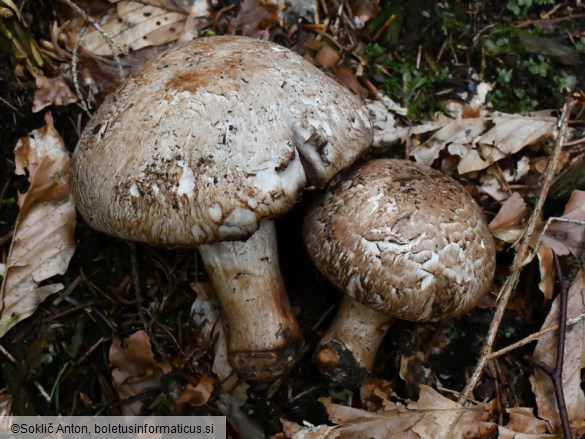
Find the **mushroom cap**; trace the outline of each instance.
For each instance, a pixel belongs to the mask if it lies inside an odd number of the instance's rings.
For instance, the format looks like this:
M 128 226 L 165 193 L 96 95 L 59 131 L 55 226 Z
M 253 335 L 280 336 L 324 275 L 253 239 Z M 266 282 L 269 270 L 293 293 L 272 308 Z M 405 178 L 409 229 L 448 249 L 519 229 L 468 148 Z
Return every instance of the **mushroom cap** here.
M 371 143 L 373 132 L 367 111 L 360 99 L 297 54 L 274 43 L 236 36 L 199 39 L 171 50 L 153 60 L 104 101 L 83 132 L 72 159 L 73 195 L 82 217 L 95 229 L 121 238 L 166 246 L 193 246 L 227 240 L 244 239 L 256 231 L 261 220 L 279 215 L 290 209 L 307 183 L 323 185 L 341 169 L 352 163 Z
M 438 321 L 462 314 L 474 307 L 491 288 L 495 267 L 495 247 L 493 238 L 479 207 L 461 185 L 451 178 L 429 167 L 403 160 L 383 159 L 364 163 L 351 169 L 333 183 L 309 212 L 304 223 L 305 244 L 312 259 L 321 272 L 334 284 L 359 302 L 377 311 L 410 321 Z

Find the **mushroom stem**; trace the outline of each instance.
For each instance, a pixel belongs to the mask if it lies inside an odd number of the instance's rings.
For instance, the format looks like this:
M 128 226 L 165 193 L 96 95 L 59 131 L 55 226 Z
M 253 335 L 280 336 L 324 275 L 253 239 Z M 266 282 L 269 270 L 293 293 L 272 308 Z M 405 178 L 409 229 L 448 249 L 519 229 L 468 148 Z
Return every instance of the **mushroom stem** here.
M 286 372 L 296 361 L 300 355 L 303 344 L 302 332 L 292 312 L 285 290 L 279 267 L 275 226 L 273 221 L 266 220 L 261 223 L 259 229 L 245 241 L 233 241 L 199 246 L 199 250 L 226 320 L 229 332 L 228 341 L 228 358 L 233 369 L 243 379 L 253 381 L 271 381 Z
M 394 318 L 385 313 L 381 313 L 361 304 L 346 294 L 343 299 L 339 310 L 332 324 L 319 343 L 315 353 L 315 360 L 320 371 L 331 381 L 349 387 L 355 387 L 361 383 L 367 375 L 371 372 L 377 350 L 387 332 Z

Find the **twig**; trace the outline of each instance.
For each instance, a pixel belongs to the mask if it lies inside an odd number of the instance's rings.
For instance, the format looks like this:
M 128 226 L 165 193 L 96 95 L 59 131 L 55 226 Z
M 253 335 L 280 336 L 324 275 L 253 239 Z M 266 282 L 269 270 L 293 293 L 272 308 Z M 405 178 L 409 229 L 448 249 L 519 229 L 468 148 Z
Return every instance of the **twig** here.
M 572 281 L 575 277 L 579 266 L 575 265 L 571 271 L 568 278 L 564 277 L 562 271 L 558 255 L 553 254 L 556 275 L 560 286 L 559 299 L 559 323 L 560 327 L 558 332 L 557 341 L 556 363 L 554 368 L 542 361 L 533 357 L 526 357 L 527 360 L 540 369 L 547 375 L 552 382 L 564 439 L 572 439 L 572 435 L 568 413 L 564 396 L 563 381 L 563 372 L 566 330 L 566 326 L 560 323 L 566 321 L 567 315 L 568 297 L 569 291 Z
M 135 294 L 135 301 L 138 314 L 141 321 L 145 329 L 149 333 L 151 333 L 151 326 L 147 321 L 145 312 L 143 306 L 143 301 L 142 278 L 140 274 L 139 264 L 138 259 L 137 247 L 136 243 L 132 242 L 130 243 L 131 263 L 131 273 L 133 281 Z
M 89 301 L 91 302 L 82 303 L 73 307 L 52 315 L 47 319 L 50 320 L 57 320 L 61 318 L 77 312 L 83 310 L 85 311 L 85 309 L 90 307 L 94 305 L 94 301 Z
M 72 75 L 74 86 L 80 102 L 82 108 L 89 117 L 91 117 L 90 108 L 89 102 L 86 102 L 81 90 L 79 83 L 78 76 L 77 64 L 79 56 L 78 51 L 81 40 L 87 29 L 87 27 L 84 27 L 76 38 L 72 53 L 71 62 L 71 67 Z
M 548 230 L 548 229 L 552 224 L 557 222 L 581 225 L 585 226 L 585 221 L 581 220 L 577 220 L 569 218 L 557 217 L 550 217 L 547 221 L 541 233 L 537 242 L 532 251 L 533 255 L 537 253 L 540 248 Z
M 82 363 L 88 359 L 91 354 L 101 345 L 108 339 L 102 336 L 90 347 L 88 351 L 86 351 L 82 357 L 78 359 L 74 365 L 62 376 L 62 380 L 67 379 L 71 374 L 75 372 Z
M 553 382 L 556 399 L 564 437 L 567 439 L 572 439 L 572 435 L 564 395 L 562 377 L 564 358 L 566 334 L 566 326 L 563 324 L 567 318 L 568 292 L 571 284 L 563 276 L 558 255 L 553 253 L 555 269 L 560 288 L 559 321 L 559 327 L 557 343 L 556 364 L 550 376 Z
M 11 241 L 14 233 L 14 228 L 12 228 L 4 235 L 0 236 L 0 246 L 1 246 Z
M 514 258 L 511 272 L 501 289 L 498 298 L 498 304 L 489 328 L 485 343 L 482 349 L 480 357 L 470 378 L 458 401 L 460 404 L 464 404 L 471 395 L 478 383 L 487 364 L 489 355 L 492 353 L 493 347 L 506 307 L 519 279 L 522 268 L 530 262 L 536 253 L 530 251 L 529 245 L 532 240 L 541 216 L 542 209 L 549 190 L 553 182 L 557 169 L 562 149 L 566 138 L 569 118 L 577 99 L 571 91 L 567 96 L 555 129 L 553 133 L 554 147 L 544 178 L 540 194 L 530 218 L 521 243 L 517 250 Z
M 140 270 L 140 265 L 138 255 L 137 244 L 133 242 L 130 243 L 131 263 L 131 273 L 133 281 L 136 301 L 136 306 L 139 318 L 143 326 L 149 337 L 152 344 L 162 356 L 164 352 L 153 333 L 153 330 L 151 322 L 147 317 L 148 317 L 143 304 L 143 298 L 144 294 L 142 286 L 142 278 Z M 164 324 L 159 326 L 164 328 Z
M 124 52 L 117 42 L 101 27 L 97 21 L 90 16 L 71 0 L 61 0 L 68 5 L 78 14 L 85 20 L 91 24 L 94 29 L 99 32 L 106 41 L 109 46 L 112 50 L 115 59 L 119 77 L 120 82 L 124 82 L 125 78 L 124 72 L 120 60 L 119 55 Z
M 51 403 L 51 398 L 47 392 L 38 381 L 35 380 L 34 383 L 35 386 L 46 400 L 49 403 Z M 17 362 L 13 355 L 0 344 L 0 352 L 4 354 L 8 359 L 11 362 L 16 366 L 18 367 Z
M 5 99 L 1 97 L 0 98 L 0 102 L 4 103 L 6 105 L 10 108 L 15 112 L 17 113 L 22 117 L 24 117 L 24 114 L 11 104 L 10 103 L 10 102 Z
M 555 325 L 545 328 L 526 337 L 514 343 L 489 354 L 487 357 L 487 361 L 500 357 L 529 343 L 536 341 L 545 335 L 557 330 L 560 326 L 556 323 Z M 580 322 L 585 319 L 585 312 L 571 319 L 566 322 L 566 326 L 568 327 Z
M 437 391 L 450 394 L 456 397 L 458 397 L 462 394 L 460 392 L 437 385 L 436 387 Z M 475 400 L 471 398 L 468 401 L 475 405 L 479 406 L 483 403 L 481 401 Z
M 106 315 L 97 307 L 90 306 L 83 309 L 88 317 L 94 320 L 94 314 L 100 317 L 109 327 L 113 332 L 116 332 L 116 324 L 110 321 Z M 79 306 L 81 304 L 79 302 L 64 292 L 71 291 L 67 286 L 66 290 L 58 293 L 60 298 L 65 301 L 75 306 Z M 80 271 L 81 275 L 81 278 L 83 282 L 79 283 L 78 278 L 74 282 L 75 286 L 83 283 L 87 285 L 91 289 L 93 285 L 90 281 L 85 275 L 82 268 Z
M 315 331 L 320 327 L 323 322 L 331 313 L 334 309 L 336 305 L 334 304 L 329 307 L 325 311 L 318 320 L 311 328 L 314 332 Z

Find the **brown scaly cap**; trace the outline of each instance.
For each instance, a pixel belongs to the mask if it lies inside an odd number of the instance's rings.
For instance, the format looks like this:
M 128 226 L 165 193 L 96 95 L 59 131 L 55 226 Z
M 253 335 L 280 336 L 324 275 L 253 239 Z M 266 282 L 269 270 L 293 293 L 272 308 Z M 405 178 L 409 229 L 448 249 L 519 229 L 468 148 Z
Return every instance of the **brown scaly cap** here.
M 431 168 L 403 160 L 382 159 L 368 162 L 354 168 L 332 185 L 309 213 L 305 221 L 305 243 L 311 257 L 320 271 L 340 289 L 361 303 L 379 312 L 410 321 L 440 321 L 462 314 L 473 308 L 491 288 L 495 267 L 495 248 L 493 239 L 482 212 L 469 194 L 453 179 Z

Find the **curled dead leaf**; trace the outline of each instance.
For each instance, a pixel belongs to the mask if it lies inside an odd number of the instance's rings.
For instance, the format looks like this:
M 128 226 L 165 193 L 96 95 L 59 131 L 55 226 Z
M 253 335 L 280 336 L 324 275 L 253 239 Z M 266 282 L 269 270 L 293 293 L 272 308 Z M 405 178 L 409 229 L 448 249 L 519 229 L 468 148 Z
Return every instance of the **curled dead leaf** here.
M 122 400 L 138 395 L 150 389 L 159 387 L 163 374 L 169 373 L 172 369 L 169 363 L 156 361 L 152 351 L 149 336 L 145 331 L 140 330 L 121 341 L 117 335 L 113 335 L 109 355 L 109 359 L 114 387 Z M 122 406 L 123 415 L 138 415 L 143 404 L 139 401 Z
M 74 231 L 76 218 L 75 209 L 70 193 L 69 172 L 70 161 L 69 154 L 62 139 L 54 127 L 51 114 L 47 113 L 45 117 L 46 125 L 19 140 L 15 148 L 16 174 L 21 175 L 28 173 L 30 186 L 27 192 L 18 196 L 18 204 L 20 209 L 0 291 L 1 302 L 0 309 L 0 338 L 18 322 L 30 316 L 47 297 L 63 289 L 63 285 L 58 283 L 39 286 L 40 283 L 58 274 L 64 274 L 75 249 Z
M 541 281 L 538 288 L 544 293 L 545 297 L 550 299 L 553 293 L 554 281 L 553 258 L 553 252 L 560 256 L 565 255 L 572 254 L 577 258 L 583 249 L 585 238 L 585 192 L 575 190 L 568 201 L 563 214 L 558 220 L 553 220 L 544 232 L 542 243 L 538 249 L 537 254 L 539 261 L 539 267 L 541 275 Z M 536 247 L 536 241 L 530 244 Z M 541 230 L 545 227 L 541 225 Z
M 278 23 L 279 19 L 278 15 L 280 10 L 284 5 L 276 0 L 245 0 L 240 4 L 240 9 L 237 15 L 230 23 L 230 27 L 235 31 L 239 31 L 242 35 L 257 38 L 268 39 L 268 35 L 269 29 Z
M 519 193 L 514 192 L 503 204 L 496 216 L 490 223 L 489 226 L 492 233 L 498 239 L 507 243 L 513 243 L 521 236 L 525 228 L 523 222 L 527 215 L 527 206 Z
M 484 169 L 494 163 L 519 151 L 526 146 L 545 140 L 551 136 L 555 125 L 555 119 L 548 117 L 533 117 L 499 113 L 497 114 L 485 114 L 481 117 L 476 118 L 458 119 L 442 118 L 443 124 L 429 139 L 414 148 L 411 152 L 417 162 L 430 165 L 438 157 L 440 152 L 447 148 L 450 153 L 459 156 L 461 160 L 458 166 L 458 173 L 463 174 Z
M 212 395 L 214 390 L 215 380 L 207 375 L 204 375 L 196 386 L 187 383 L 187 385 L 179 397 L 178 401 L 181 402 L 187 403 L 194 406 L 201 406 L 207 403 Z
M 327 44 L 323 44 L 316 54 L 315 57 L 315 61 L 320 65 L 329 69 L 334 69 L 338 62 L 340 61 L 341 57 L 338 53 L 334 48 Z
M 544 243 L 553 249 L 554 252 L 559 255 L 566 255 L 571 254 L 577 258 L 583 250 L 585 239 L 585 192 L 577 190 L 572 192 L 570 198 L 565 207 L 563 215 L 560 217 L 561 221 L 552 222 L 545 232 Z M 562 221 L 567 220 L 572 222 Z
M 68 105 L 77 101 L 77 97 L 70 89 L 65 82 L 62 75 L 52 78 L 48 78 L 44 76 L 38 76 L 35 78 L 37 90 L 35 91 L 33 107 L 33 112 L 38 112 L 51 105 L 63 106 Z

